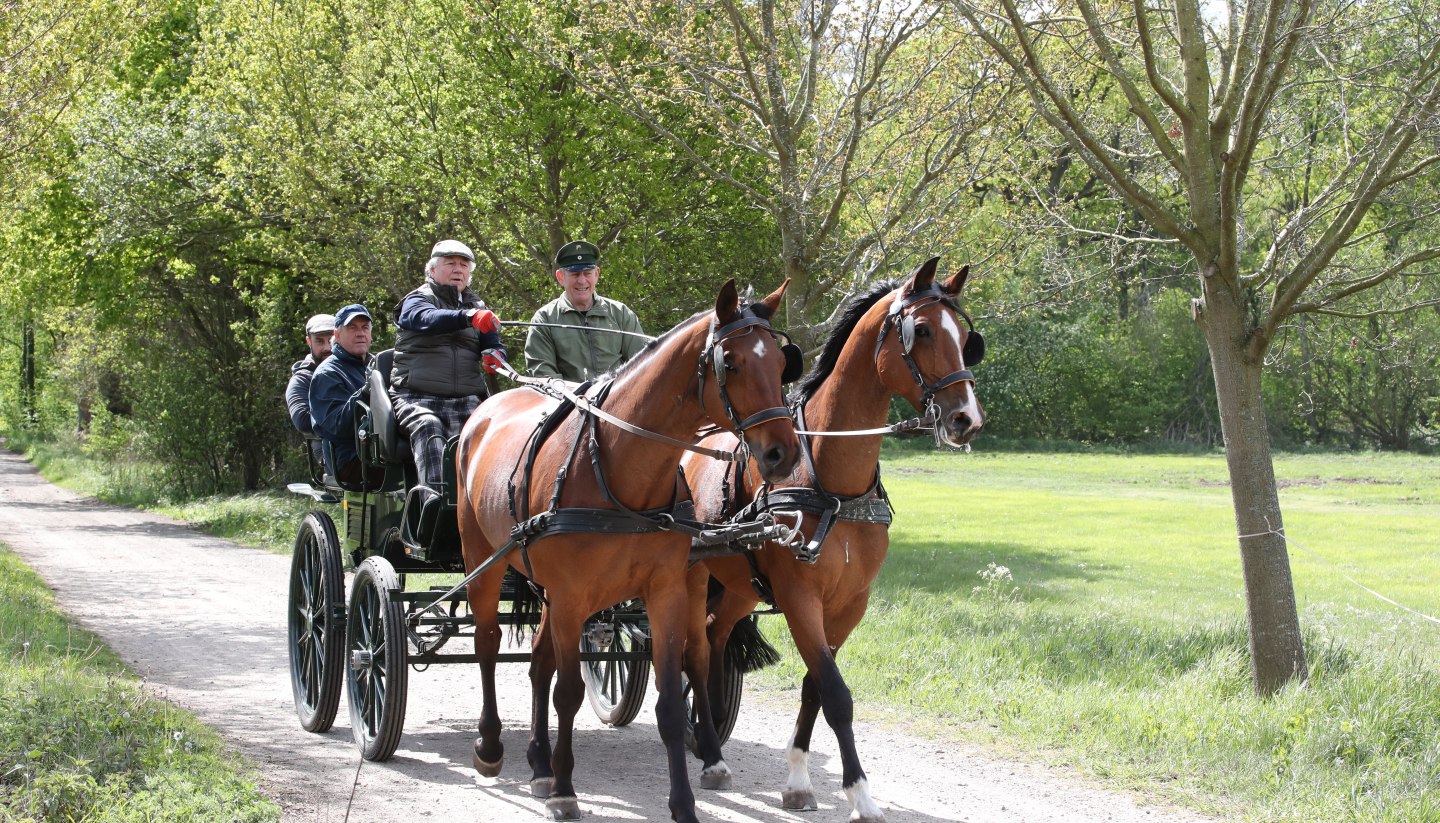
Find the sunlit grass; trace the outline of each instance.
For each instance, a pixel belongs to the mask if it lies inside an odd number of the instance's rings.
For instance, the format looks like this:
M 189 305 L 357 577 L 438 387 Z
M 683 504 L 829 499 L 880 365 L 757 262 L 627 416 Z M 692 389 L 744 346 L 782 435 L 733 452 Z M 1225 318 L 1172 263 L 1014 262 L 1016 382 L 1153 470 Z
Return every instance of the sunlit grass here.
M 0 820 L 106 821 L 277 821 L 280 809 L 258 791 L 254 769 L 226 750 L 216 734 L 190 715 L 144 694 L 137 681 L 100 642 L 62 616 L 40 580 L 4 547 L 0 545 Z
M 1415 609 L 1440 615 L 1440 460 L 1401 455 L 1278 456 L 1287 535 L 1327 561 L 1292 548 L 1292 564 L 1313 676 L 1271 699 L 1257 699 L 1251 689 L 1238 546 L 1222 456 L 1054 454 L 949 454 L 900 452 L 884 459 L 885 479 L 897 509 L 889 559 L 874 592 L 868 616 L 841 653 L 841 665 L 862 713 L 888 715 L 1089 772 L 1107 780 L 1207 810 L 1265 820 L 1440 820 L 1440 627 L 1376 599 L 1344 579 L 1335 567 Z M 803 671 L 778 620 L 766 628 L 788 655 L 782 666 L 754 678 L 777 688 L 792 688 Z

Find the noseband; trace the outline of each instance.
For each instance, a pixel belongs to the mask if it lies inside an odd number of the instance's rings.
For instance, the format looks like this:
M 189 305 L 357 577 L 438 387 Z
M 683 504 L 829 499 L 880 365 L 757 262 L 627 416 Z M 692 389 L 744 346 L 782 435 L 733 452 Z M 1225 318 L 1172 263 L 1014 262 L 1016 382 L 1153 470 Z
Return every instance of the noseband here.
M 719 318 L 712 318 L 706 344 L 697 367 L 698 393 L 701 410 L 705 410 L 704 389 L 707 373 L 714 377 L 724 413 L 734 426 L 743 445 L 746 430 L 772 420 L 790 417 L 790 410 L 783 405 L 764 409 L 740 420 L 726 389 L 727 373 L 734 369 L 726 361 L 726 352 L 720 344 L 728 338 L 747 335 L 756 327 L 771 331 L 769 321 L 755 314 L 748 305 L 741 312 L 738 318 L 717 328 Z
M 962 368 L 931 383 L 926 382 L 911 353 L 914 343 L 915 327 L 914 310 L 934 302 L 939 302 L 949 306 L 946 294 L 933 282 L 929 288 L 906 296 L 896 295 L 886 316 L 878 337 L 874 354 L 877 365 L 886 338 L 892 326 L 896 327 L 901 344 L 901 355 L 911 373 L 915 383 L 922 391 L 921 411 L 928 410 L 936 393 L 956 383 L 967 381 L 974 387 L 975 377 L 966 365 L 966 361 L 980 362 L 984 352 L 984 339 L 974 328 L 968 313 L 955 309 L 965 320 L 969 329 L 961 354 Z

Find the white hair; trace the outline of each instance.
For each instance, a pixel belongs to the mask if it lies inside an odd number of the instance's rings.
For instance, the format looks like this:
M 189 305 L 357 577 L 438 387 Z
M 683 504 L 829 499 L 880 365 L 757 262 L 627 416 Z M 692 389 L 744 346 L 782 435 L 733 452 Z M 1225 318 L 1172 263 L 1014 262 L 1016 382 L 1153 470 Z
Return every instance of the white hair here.
M 434 281 L 433 272 L 439 257 L 430 257 L 424 268 L 424 273 L 427 280 Z M 477 265 L 472 261 L 467 261 L 470 262 L 469 272 L 467 276 L 467 286 L 473 277 L 473 273 Z

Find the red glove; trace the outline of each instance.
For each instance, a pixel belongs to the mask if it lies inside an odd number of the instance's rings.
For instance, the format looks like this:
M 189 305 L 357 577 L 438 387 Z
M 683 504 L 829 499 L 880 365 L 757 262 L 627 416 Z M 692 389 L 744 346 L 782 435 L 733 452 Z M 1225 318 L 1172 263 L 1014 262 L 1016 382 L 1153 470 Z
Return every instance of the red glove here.
M 495 332 L 499 330 L 500 326 L 500 322 L 497 316 L 489 309 L 479 309 L 472 314 L 470 320 L 471 325 L 477 330 L 482 333 Z
M 487 372 L 494 374 L 500 371 L 502 366 L 508 371 L 510 368 L 503 349 L 495 348 L 485 350 L 482 354 L 482 364 Z

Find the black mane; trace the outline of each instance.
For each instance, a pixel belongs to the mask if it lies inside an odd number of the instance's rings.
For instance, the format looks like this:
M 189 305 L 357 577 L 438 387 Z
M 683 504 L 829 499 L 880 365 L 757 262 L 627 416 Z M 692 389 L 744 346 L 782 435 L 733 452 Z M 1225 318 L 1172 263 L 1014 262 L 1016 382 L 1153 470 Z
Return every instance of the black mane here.
M 792 398 L 807 402 L 833 371 L 842 350 L 860 320 L 870 308 L 896 288 L 902 281 L 882 281 L 873 286 L 870 292 L 852 298 L 825 342 L 822 352 L 810 370 L 798 383 Z

